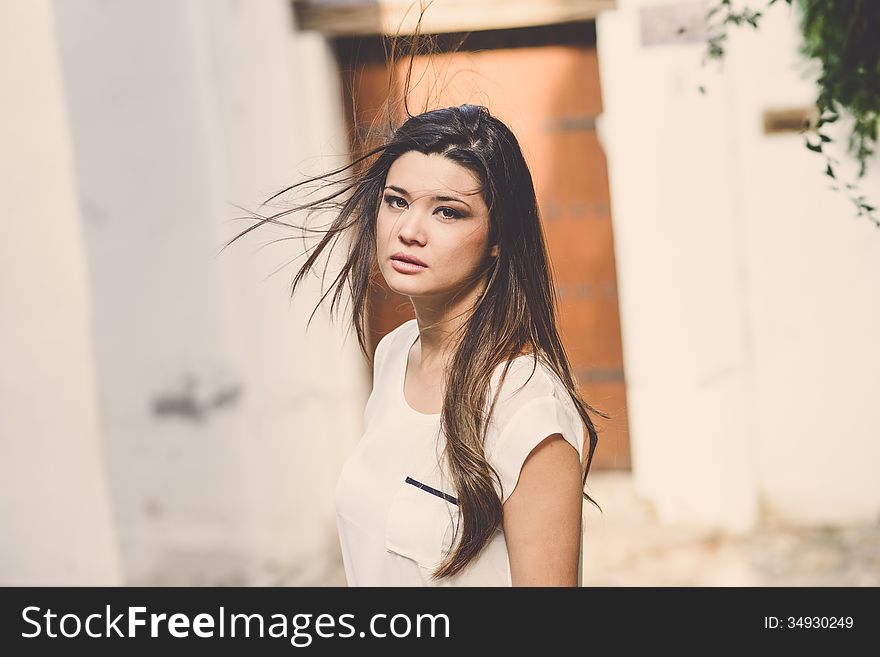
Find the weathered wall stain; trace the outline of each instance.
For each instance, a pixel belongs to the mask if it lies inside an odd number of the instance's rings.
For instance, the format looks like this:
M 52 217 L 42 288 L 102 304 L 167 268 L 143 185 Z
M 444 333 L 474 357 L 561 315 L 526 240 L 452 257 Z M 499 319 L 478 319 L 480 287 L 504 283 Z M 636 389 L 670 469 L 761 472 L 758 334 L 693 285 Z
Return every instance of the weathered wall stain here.
M 237 383 L 228 383 L 211 385 L 212 390 L 204 390 L 209 386 L 200 382 L 192 373 L 187 373 L 181 389 L 157 394 L 153 400 L 152 406 L 154 415 L 162 417 L 167 416 L 176 416 L 196 422 L 202 422 L 213 410 L 234 406 L 238 401 L 242 393 L 243 387 Z

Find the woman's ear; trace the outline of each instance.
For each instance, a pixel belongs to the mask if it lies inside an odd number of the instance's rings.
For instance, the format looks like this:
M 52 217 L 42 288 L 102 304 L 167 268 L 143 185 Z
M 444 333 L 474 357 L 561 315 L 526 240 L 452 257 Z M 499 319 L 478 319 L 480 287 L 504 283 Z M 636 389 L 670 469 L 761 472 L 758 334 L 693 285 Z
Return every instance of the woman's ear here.
M 500 248 L 498 244 L 494 244 L 491 248 L 489 253 L 490 257 L 497 257 L 499 252 L 499 248 Z

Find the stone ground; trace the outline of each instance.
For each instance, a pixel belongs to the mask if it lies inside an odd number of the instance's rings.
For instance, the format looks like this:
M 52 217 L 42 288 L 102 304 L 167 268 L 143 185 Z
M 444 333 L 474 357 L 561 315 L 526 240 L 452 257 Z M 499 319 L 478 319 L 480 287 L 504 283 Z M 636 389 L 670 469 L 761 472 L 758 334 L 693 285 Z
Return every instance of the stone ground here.
M 585 586 L 880 586 L 880 518 L 873 524 L 843 527 L 803 528 L 766 524 L 745 535 L 737 537 L 660 525 L 649 505 L 636 496 L 629 473 L 598 471 L 590 474 L 588 491 L 604 510 L 602 514 L 590 502 L 585 502 L 586 535 L 584 544 Z

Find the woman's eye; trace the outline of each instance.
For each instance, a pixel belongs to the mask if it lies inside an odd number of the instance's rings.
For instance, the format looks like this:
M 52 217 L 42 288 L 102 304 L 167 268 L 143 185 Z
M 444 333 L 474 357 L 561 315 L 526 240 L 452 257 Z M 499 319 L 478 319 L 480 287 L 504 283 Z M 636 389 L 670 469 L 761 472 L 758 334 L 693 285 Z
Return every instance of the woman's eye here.
M 450 208 L 444 208 L 446 207 L 437 209 L 440 212 L 447 212 L 451 214 L 446 215 L 442 215 L 447 219 L 455 219 L 461 217 L 461 213 L 457 211 Z
M 385 202 L 392 207 L 399 209 L 404 209 L 399 206 L 395 204 L 400 201 L 405 203 L 405 200 L 400 197 L 388 195 L 384 197 Z

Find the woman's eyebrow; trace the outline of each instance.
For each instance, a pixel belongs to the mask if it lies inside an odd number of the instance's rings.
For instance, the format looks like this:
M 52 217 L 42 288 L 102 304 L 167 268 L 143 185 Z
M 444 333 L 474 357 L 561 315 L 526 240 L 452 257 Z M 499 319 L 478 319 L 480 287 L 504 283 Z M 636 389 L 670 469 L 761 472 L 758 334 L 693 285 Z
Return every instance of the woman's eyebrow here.
M 434 200 L 441 201 L 456 201 L 462 203 L 470 208 L 471 206 L 465 201 L 457 197 L 441 195 L 432 197 Z M 402 188 L 394 185 L 387 185 L 384 189 L 389 189 L 405 195 L 409 196 L 409 192 Z

